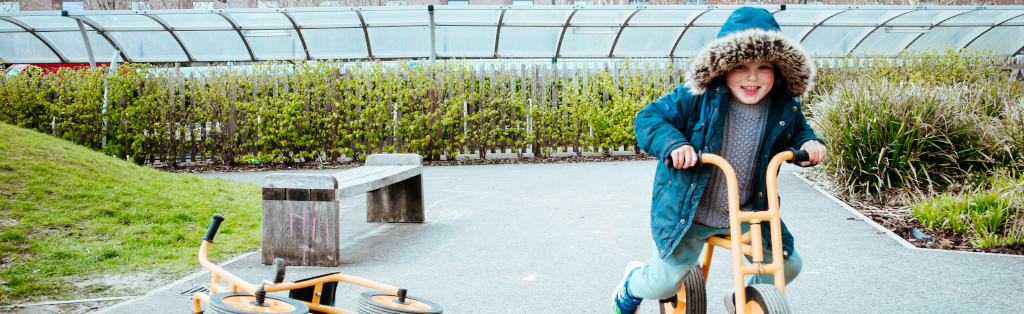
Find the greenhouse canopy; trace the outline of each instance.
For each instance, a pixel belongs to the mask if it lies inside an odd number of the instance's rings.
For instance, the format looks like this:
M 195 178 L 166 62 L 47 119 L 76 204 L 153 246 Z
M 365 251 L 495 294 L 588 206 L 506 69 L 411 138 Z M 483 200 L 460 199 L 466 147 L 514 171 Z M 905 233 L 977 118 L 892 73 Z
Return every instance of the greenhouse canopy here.
M 736 6 L 441 6 L 373 7 L 350 7 L 188 10 L 0 12 L 0 58 L 7 63 L 81 63 L 90 61 L 90 49 L 96 61 L 163 62 L 210 62 L 280 60 L 444 58 L 674 58 L 691 56 L 717 35 L 720 27 Z M 1020 54 L 1024 44 L 1024 6 L 886 6 L 764 5 L 777 19 L 784 33 L 802 42 L 810 52 L 824 57 L 868 54 L 891 56 L 907 49 L 987 49 L 1005 57 Z

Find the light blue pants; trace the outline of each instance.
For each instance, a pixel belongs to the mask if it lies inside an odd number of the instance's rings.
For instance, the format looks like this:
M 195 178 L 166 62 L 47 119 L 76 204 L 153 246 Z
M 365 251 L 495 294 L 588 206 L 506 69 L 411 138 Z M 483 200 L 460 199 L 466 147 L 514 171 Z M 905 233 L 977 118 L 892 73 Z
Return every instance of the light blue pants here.
M 716 235 L 730 235 L 730 230 L 726 228 L 713 228 L 694 222 L 666 261 L 661 258 L 656 246 L 650 264 L 635 271 L 630 278 L 627 286 L 629 295 L 636 298 L 649 299 L 667 299 L 679 292 L 682 285 L 682 281 L 699 258 L 704 245 L 707 238 Z M 802 267 L 802 260 L 795 250 L 789 258 L 784 260 L 785 281 L 787 285 L 796 278 Z M 748 285 L 761 283 L 774 284 L 774 276 L 770 274 L 754 275 L 749 281 Z M 764 242 L 764 263 L 771 263 L 772 259 L 770 247 Z M 741 228 L 744 233 L 749 230 L 749 223 L 743 223 Z M 725 249 L 717 252 L 730 252 Z M 747 260 L 751 260 L 751 256 L 746 256 Z M 731 267 L 725 270 L 731 272 Z

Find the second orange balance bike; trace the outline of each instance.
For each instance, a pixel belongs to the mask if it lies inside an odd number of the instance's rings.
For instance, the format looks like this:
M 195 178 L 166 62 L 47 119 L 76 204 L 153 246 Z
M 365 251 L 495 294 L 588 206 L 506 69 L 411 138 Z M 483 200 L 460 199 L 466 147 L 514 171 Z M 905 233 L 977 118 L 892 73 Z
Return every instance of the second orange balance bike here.
M 774 156 L 769 163 L 767 173 L 768 210 L 752 212 L 740 211 L 737 181 L 733 168 L 725 159 L 718 155 L 705 153 L 699 154 L 697 165 L 710 164 L 717 166 L 725 175 L 727 181 L 730 222 L 730 236 L 713 236 L 707 239 L 703 265 L 696 263 L 683 281 L 683 285 L 677 295 L 660 301 L 659 307 L 662 314 L 704 314 L 707 310 L 707 301 L 705 286 L 715 245 L 716 246 L 731 250 L 736 303 L 734 308 L 736 314 L 785 314 L 792 313 L 785 298 L 785 281 L 782 251 L 782 237 L 776 180 L 779 167 L 783 161 L 793 162 L 808 161 L 807 152 L 791 148 Z M 772 263 L 764 263 L 761 222 L 770 222 Z M 774 274 L 774 284 L 757 284 L 745 287 L 744 275 Z M 749 222 L 750 228 L 748 232 L 740 234 L 742 222 Z M 745 265 L 743 255 L 750 256 L 753 263 Z M 671 166 L 671 159 L 665 159 L 666 166 Z
M 335 272 L 284 283 L 285 271 L 285 260 L 281 258 L 274 259 L 275 281 L 264 280 L 258 285 L 251 284 L 208 261 L 206 255 L 224 218 L 221 214 L 215 214 L 200 247 L 198 257 L 201 265 L 212 273 L 209 294 L 200 292 L 193 295 L 192 304 L 194 313 L 204 313 L 203 302 L 206 306 L 205 313 L 212 314 L 286 313 L 291 314 L 321 313 L 334 314 L 439 314 L 443 311 L 440 305 L 420 298 L 408 296 L 406 290 L 385 284 Z M 377 290 L 362 293 L 358 300 L 358 308 L 355 313 L 334 307 L 336 289 L 339 282 L 346 282 Z M 289 297 L 267 295 L 268 292 L 289 291 Z M 221 285 L 221 279 L 227 280 L 228 285 Z

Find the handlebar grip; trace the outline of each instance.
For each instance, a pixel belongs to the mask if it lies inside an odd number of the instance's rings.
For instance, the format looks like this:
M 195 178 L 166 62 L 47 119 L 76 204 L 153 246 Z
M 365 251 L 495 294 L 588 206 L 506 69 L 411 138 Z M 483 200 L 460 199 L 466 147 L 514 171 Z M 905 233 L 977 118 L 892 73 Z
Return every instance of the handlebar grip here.
M 214 242 L 214 238 L 220 226 L 221 222 L 223 222 L 225 218 L 220 214 L 214 214 L 211 221 L 206 234 L 202 239 L 208 242 L 212 243 Z
M 666 168 L 673 169 L 674 167 L 674 163 L 673 158 L 670 153 L 670 155 L 663 159 L 663 162 L 666 167 Z M 702 166 L 702 152 L 696 152 L 697 159 L 694 167 L 698 167 Z
M 798 162 L 809 161 L 809 155 L 806 151 L 794 149 L 795 148 L 787 148 L 787 151 L 789 151 L 793 153 L 794 157 L 790 160 L 786 161 L 792 164 Z

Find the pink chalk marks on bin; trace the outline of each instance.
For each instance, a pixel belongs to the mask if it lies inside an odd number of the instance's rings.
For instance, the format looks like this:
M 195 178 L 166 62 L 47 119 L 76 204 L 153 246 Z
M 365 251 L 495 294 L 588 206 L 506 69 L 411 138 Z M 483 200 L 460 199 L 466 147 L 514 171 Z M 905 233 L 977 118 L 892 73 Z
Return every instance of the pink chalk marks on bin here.
M 314 253 L 316 252 L 315 249 L 309 247 L 305 245 L 300 245 L 299 248 L 303 250 L 303 265 L 307 265 L 307 257 L 306 259 L 307 253 Z
M 312 225 L 311 239 L 314 244 L 317 239 L 317 216 L 322 215 L 321 220 L 325 236 L 326 245 L 331 246 L 330 226 L 328 222 L 328 214 L 326 210 L 321 211 L 320 204 L 314 204 L 314 212 L 311 223 Z M 309 216 L 306 206 L 302 206 L 302 216 L 295 214 L 292 203 L 289 203 L 289 235 L 294 235 L 294 223 L 296 219 L 300 219 L 302 226 L 302 236 L 307 236 L 306 227 L 306 223 Z

